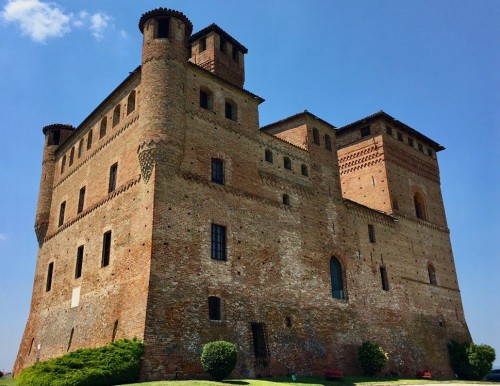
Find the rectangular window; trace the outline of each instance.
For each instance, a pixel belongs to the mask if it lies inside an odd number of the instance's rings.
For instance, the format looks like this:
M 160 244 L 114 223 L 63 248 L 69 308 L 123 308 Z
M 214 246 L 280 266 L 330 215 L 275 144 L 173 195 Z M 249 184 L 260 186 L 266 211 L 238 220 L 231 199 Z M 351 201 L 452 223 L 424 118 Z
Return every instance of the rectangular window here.
M 408 138 L 408 145 L 412 147 L 414 147 L 414 142 L 412 138 Z
M 253 341 L 254 351 L 255 357 L 257 364 L 266 367 L 268 364 L 269 353 L 267 344 L 266 333 L 266 327 L 264 323 L 252 322 L 251 325 Z
M 105 233 L 104 232 L 103 239 L 102 256 L 101 267 L 105 267 L 109 265 L 110 260 L 111 240 L 112 233 L 113 232 L 109 231 Z
M 397 139 L 402 142 L 403 142 L 403 135 L 399 132 L 397 132 Z
M 206 50 L 206 37 L 204 37 L 200 39 L 199 44 L 199 52 L 202 52 Z
M 53 273 L 54 264 L 55 263 L 51 262 L 48 267 L 47 279 L 46 284 L 46 292 L 49 292 L 51 289 L 52 285 Z
M 392 133 L 392 128 L 387 126 L 386 129 L 387 134 L 392 136 L 393 132 Z
M 89 150 L 92 146 L 92 130 L 89 130 L 87 141 L 87 150 Z
M 167 18 L 165 19 L 159 19 L 158 22 L 157 38 L 168 38 L 169 36 L 169 19 Z
M 211 224 L 211 258 L 218 260 L 226 260 L 226 227 L 219 225 L 215 224 Z
M 202 90 L 200 90 L 200 107 L 206 109 L 208 109 L 209 108 L 208 103 L 208 94 Z
M 118 168 L 117 162 L 110 167 L 109 182 L 108 190 L 108 194 L 112 192 L 116 189 L 117 177 L 117 166 Z
M 86 187 L 82 187 L 79 192 L 79 196 L 78 205 L 77 214 L 80 214 L 83 210 L 84 206 L 85 198 Z
M 389 291 L 389 285 L 388 280 L 387 271 L 385 266 L 380 266 L 380 270 L 382 285 L 382 289 L 386 291 Z
M 80 158 L 82 156 L 83 152 L 83 148 L 84 142 L 83 138 L 79 141 L 78 152 L 78 158 Z
M 370 243 L 375 243 L 376 241 L 375 236 L 375 232 L 374 225 L 370 224 L 368 224 L 368 230 Z
M 65 216 L 65 213 L 66 201 L 65 201 L 61 203 L 60 206 L 59 220 L 58 225 L 59 226 L 63 225 Z
M 224 185 L 224 164 L 223 160 L 215 158 L 212 158 L 211 163 L 211 178 L 212 182 L 219 184 Z
M 368 125 L 367 127 L 361 128 L 360 133 L 362 138 L 370 135 L 370 128 Z
M 227 46 L 226 41 L 222 38 L 220 38 L 220 51 L 224 53 L 227 53 Z
M 423 145 L 420 143 L 418 143 L 418 150 L 422 152 L 425 151 L 423 149 Z
M 221 309 L 220 298 L 215 296 L 211 296 L 208 298 L 209 312 L 209 319 L 212 320 L 221 320 Z
M 432 157 L 433 155 L 433 153 L 431 149 L 429 148 L 427 148 L 427 154 Z
M 82 245 L 83 246 L 79 246 L 77 250 L 77 255 L 75 271 L 75 279 L 77 279 L 81 277 L 82 273 L 83 262 L 84 252 L 84 246 Z

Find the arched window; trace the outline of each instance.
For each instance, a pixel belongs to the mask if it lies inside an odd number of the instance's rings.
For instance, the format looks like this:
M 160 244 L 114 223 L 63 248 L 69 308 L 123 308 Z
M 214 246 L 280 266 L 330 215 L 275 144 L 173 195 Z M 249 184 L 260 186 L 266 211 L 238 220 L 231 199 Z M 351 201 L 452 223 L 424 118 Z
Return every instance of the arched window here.
M 117 105 L 115 109 L 114 108 L 113 117 L 113 127 L 115 127 L 120 121 L 120 105 Z
M 288 170 L 292 170 L 291 161 L 289 157 L 284 157 L 284 168 Z
M 81 157 L 83 153 L 84 140 L 83 138 L 79 141 L 78 152 L 78 158 L 80 158 Z
M 326 133 L 324 137 L 325 143 L 325 149 L 331 151 L 332 151 L 331 137 L 327 134 Z
M 429 283 L 433 285 L 437 285 L 437 282 L 435 268 L 431 265 L 433 264 L 429 264 L 428 267 L 428 269 Z
M 415 193 L 414 198 L 415 211 L 417 218 L 424 219 L 425 221 L 426 217 L 425 205 L 423 197 L 419 192 Z
M 307 165 L 303 164 L 301 166 L 301 174 L 304 176 L 308 176 L 308 170 Z
M 66 155 L 64 155 L 61 162 L 61 175 L 64 172 L 66 164 Z
M 271 150 L 267 149 L 265 151 L 265 161 L 271 163 L 273 163 L 273 154 Z
M 101 120 L 99 134 L 99 138 L 103 138 L 106 134 L 107 126 L 107 117 L 105 117 Z
M 332 296 L 334 298 L 341 299 L 345 299 L 344 287 L 343 276 L 343 272 L 342 267 L 338 259 L 332 256 L 330 262 L 330 274 L 331 278 Z
M 70 152 L 69 165 L 69 166 L 73 166 L 72 165 L 74 161 L 75 149 L 73 146 Z
M 136 92 L 134 89 L 129 95 L 127 101 L 127 116 L 135 110 L 136 100 Z
M 313 140 L 314 144 L 319 145 L 320 145 L 320 143 L 319 132 L 317 128 L 313 128 Z
M 213 94 L 209 89 L 205 88 L 201 89 L 200 88 L 199 106 L 204 109 L 211 111 L 213 110 Z
M 226 99 L 225 104 L 225 117 L 234 121 L 237 121 L 237 107 L 235 103 L 231 101 Z
M 283 204 L 286 205 L 290 205 L 290 200 L 289 195 L 285 194 L 283 194 L 282 199 Z

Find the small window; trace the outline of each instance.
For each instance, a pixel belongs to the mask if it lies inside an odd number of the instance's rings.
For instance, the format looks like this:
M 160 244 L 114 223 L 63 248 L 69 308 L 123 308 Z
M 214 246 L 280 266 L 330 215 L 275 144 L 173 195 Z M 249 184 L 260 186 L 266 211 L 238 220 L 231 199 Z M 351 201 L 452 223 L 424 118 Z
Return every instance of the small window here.
M 414 142 L 412 138 L 408 138 L 408 145 L 412 147 L 414 147 Z
M 79 198 L 78 203 L 77 214 L 79 214 L 83 211 L 85 199 L 86 187 L 82 187 L 79 192 Z
M 424 146 L 420 143 L 418 143 L 418 149 L 420 152 L 424 152 L 423 147 Z
M 269 363 L 269 351 L 267 342 L 266 325 L 263 323 L 256 322 L 252 322 L 251 325 L 253 341 L 254 351 L 256 362 L 256 364 L 260 366 L 267 367 Z
M 115 340 L 117 335 L 118 325 L 119 321 L 117 320 L 116 320 L 113 327 L 112 338 L 111 342 L 113 343 Z
M 78 152 L 78 158 L 80 158 L 81 157 L 83 153 L 84 140 L 83 138 L 79 141 Z
M 105 117 L 101 120 L 100 124 L 99 137 L 100 139 L 104 137 L 106 135 L 107 127 L 107 117 Z
M 223 160 L 215 158 L 212 158 L 211 163 L 211 178 L 212 182 L 219 184 L 224 185 L 224 164 Z
M 226 260 L 226 227 L 219 225 L 215 224 L 211 224 L 211 258 L 217 260 Z
M 75 149 L 73 146 L 70 152 L 69 165 L 70 166 L 72 166 L 74 161 Z
M 111 240 L 112 233 L 113 232 L 109 231 L 105 233 L 104 233 L 103 237 L 102 258 L 101 263 L 101 267 L 105 267 L 109 265 L 110 261 Z
M 201 108 L 206 109 L 212 111 L 213 109 L 213 95 L 210 91 L 205 89 L 205 90 L 200 89 L 200 93 L 199 104 Z
M 136 106 L 136 92 L 134 89 L 129 95 L 127 101 L 127 115 L 128 115 L 134 111 Z
M 58 226 L 62 226 L 64 222 L 65 214 L 66 201 L 65 201 L 60 204 L 59 220 L 58 225 Z
M 387 126 L 386 127 L 386 133 L 391 136 L 393 135 L 393 132 L 391 127 Z
M 325 149 L 331 151 L 332 151 L 331 137 L 327 134 L 326 133 L 324 137 L 325 143 Z
M 289 157 L 284 157 L 284 163 L 283 161 L 284 167 L 284 168 L 288 170 L 292 170 L 292 168 L 291 161 Z
M 320 141 L 319 132 L 317 128 L 313 128 L 313 143 L 316 145 L 320 145 Z
M 51 131 L 49 132 L 48 145 L 50 146 L 55 145 L 59 145 L 60 139 L 60 131 Z
M 71 329 L 71 330 L 69 339 L 67 348 L 67 352 L 69 352 L 71 348 L 74 332 L 74 328 Z
M 87 141 L 87 150 L 89 150 L 92 146 L 92 140 L 93 134 L 92 130 L 89 130 Z
M 434 267 L 431 265 L 429 265 L 428 268 L 429 283 L 433 285 L 437 285 L 436 274 Z
M 282 201 L 284 205 L 288 205 L 289 207 L 290 203 L 290 200 L 289 195 L 285 194 L 283 194 L 282 199 Z
M 83 259 L 84 255 L 84 246 L 82 245 L 83 246 L 79 246 L 77 250 L 77 254 L 75 270 L 75 279 L 77 279 L 81 277 L 82 275 Z
M 55 263 L 51 262 L 48 267 L 47 277 L 46 286 L 46 292 L 48 292 L 51 290 L 52 286 L 53 274 L 54 264 Z
M 403 137 L 402 133 L 398 132 L 397 133 L 397 139 L 402 142 L 403 142 Z
M 237 63 L 239 63 L 239 50 L 235 47 L 233 45 L 232 56 L 233 60 Z
M 168 38 L 169 36 L 169 19 L 167 18 L 161 18 L 163 19 L 158 19 L 157 32 L 157 38 L 161 39 L 164 38 Z
M 112 121 L 113 127 L 114 127 L 119 124 L 120 120 L 120 111 L 121 109 L 120 105 L 117 105 L 114 110 L 113 115 L 113 123 Z
M 219 297 L 215 296 L 209 296 L 208 298 L 209 314 L 209 319 L 214 321 L 218 321 L 221 320 L 221 302 Z
M 66 155 L 64 155 L 61 162 L 61 174 L 64 173 L 66 164 Z
M 265 161 L 271 163 L 273 163 L 273 154 L 271 150 L 267 149 L 265 151 Z
M 308 170 L 307 165 L 303 164 L 301 166 L 301 174 L 304 176 L 308 176 Z
M 375 232 L 374 225 L 370 224 L 368 224 L 368 229 L 369 239 L 370 243 L 376 243 L 375 234 Z
M 206 37 L 204 37 L 200 39 L 199 44 L 199 52 L 202 52 L 206 50 Z
M 389 291 L 389 285 L 388 280 L 387 271 L 385 266 L 380 266 L 380 272 L 381 276 L 382 288 L 384 291 Z
M 417 218 L 423 219 L 425 220 L 426 218 L 425 207 L 423 198 L 421 194 L 415 192 L 414 199 L 415 213 Z
M 370 135 L 371 131 L 369 126 L 365 127 L 364 127 L 360 129 L 361 138 L 365 137 Z
M 220 41 L 220 51 L 224 53 L 227 53 L 227 43 L 221 36 Z
M 116 189 L 117 179 L 117 162 L 110 167 L 109 181 L 108 190 L 108 194 L 112 192 Z
M 234 121 L 238 120 L 237 119 L 237 109 L 236 104 L 233 103 L 227 100 L 226 99 L 225 106 L 225 117 Z
M 330 273 L 331 279 L 332 297 L 338 299 L 345 299 L 344 288 L 343 272 L 342 267 L 338 259 L 332 256 L 330 262 Z
M 427 148 L 427 154 L 432 157 L 433 155 L 433 153 L 431 149 L 429 148 Z

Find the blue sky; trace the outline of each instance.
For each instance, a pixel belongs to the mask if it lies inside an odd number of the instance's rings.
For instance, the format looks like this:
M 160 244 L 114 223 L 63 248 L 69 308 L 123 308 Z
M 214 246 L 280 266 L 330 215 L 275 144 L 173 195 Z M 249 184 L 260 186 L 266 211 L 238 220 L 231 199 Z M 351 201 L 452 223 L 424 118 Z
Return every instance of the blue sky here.
M 250 49 L 246 59 L 246 88 L 267 100 L 260 106 L 260 124 L 264 125 L 306 109 L 339 127 L 382 109 L 448 148 L 439 154 L 443 194 L 466 317 L 474 341 L 494 346 L 500 361 L 500 264 L 498 234 L 500 230 L 498 146 L 500 134 L 500 1 L 419 0 L 365 1 L 302 0 L 208 1 L 82 1 L 2 0 L 0 4 L 0 67 L 3 77 L 0 99 L 2 114 L 0 150 L 0 279 L 0 369 L 11 370 L 29 311 L 37 249 L 33 228 L 40 176 L 43 141 L 41 127 L 56 122 L 77 125 L 140 63 L 142 38 L 137 26 L 140 14 L 159 6 L 181 10 L 193 21 L 195 31 L 215 22 Z

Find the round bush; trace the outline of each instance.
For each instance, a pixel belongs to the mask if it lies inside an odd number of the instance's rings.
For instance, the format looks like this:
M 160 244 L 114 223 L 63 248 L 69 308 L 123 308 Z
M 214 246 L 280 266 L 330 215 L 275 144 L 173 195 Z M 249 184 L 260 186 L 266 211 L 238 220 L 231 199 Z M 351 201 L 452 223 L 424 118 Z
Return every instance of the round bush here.
M 211 375 L 214 380 L 219 381 L 229 376 L 236 366 L 237 358 L 237 351 L 236 346 L 232 343 L 224 341 L 215 341 L 204 345 L 201 357 L 201 363 L 204 370 Z
M 360 364 L 363 369 L 364 374 L 368 376 L 374 376 L 378 372 L 382 370 L 386 365 L 388 356 L 381 346 L 375 343 L 369 341 L 365 341 L 358 349 L 358 359 Z

